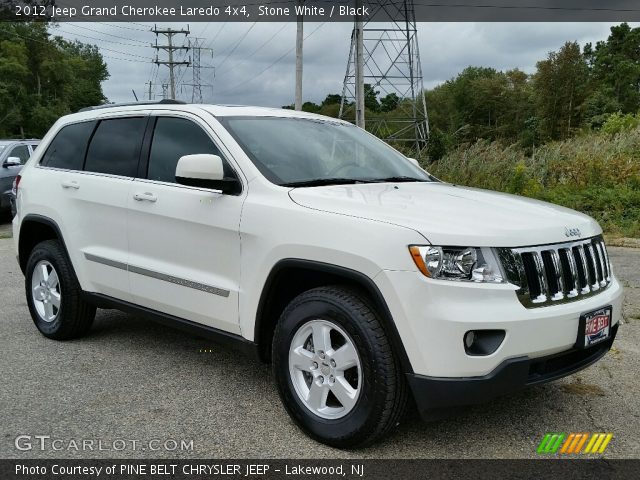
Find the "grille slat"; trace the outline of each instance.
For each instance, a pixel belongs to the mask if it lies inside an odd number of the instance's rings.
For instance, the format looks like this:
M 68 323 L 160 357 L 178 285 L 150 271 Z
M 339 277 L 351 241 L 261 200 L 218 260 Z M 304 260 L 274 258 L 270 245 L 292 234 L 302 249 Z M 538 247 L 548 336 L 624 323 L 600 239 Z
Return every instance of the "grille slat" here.
M 587 265 L 587 269 L 589 273 L 590 284 L 589 285 L 592 291 L 598 290 L 600 287 L 599 281 L 597 277 L 597 269 L 595 256 L 592 243 L 584 245 L 585 256 L 588 263 Z
M 606 279 L 607 285 L 611 280 L 611 272 L 610 263 L 607 250 L 605 244 L 603 240 L 599 241 L 604 258 L 604 262 L 606 270 Z
M 506 249 L 517 264 L 512 271 L 521 273 L 510 281 L 519 285 L 518 298 L 525 307 L 530 308 L 577 300 L 597 293 L 611 283 L 611 270 L 605 244 L 601 236 L 590 239 L 547 246 Z
M 602 245 L 599 241 L 594 242 L 594 247 L 598 258 L 599 272 L 600 272 L 599 276 L 600 284 L 603 288 L 607 283 L 607 278 L 606 263 L 605 258 L 603 252 Z

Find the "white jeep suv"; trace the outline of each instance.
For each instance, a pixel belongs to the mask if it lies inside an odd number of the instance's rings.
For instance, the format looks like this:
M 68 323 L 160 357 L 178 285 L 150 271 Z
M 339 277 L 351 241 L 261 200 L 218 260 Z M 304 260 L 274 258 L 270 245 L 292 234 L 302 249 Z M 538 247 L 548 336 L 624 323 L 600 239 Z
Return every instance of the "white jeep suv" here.
M 365 445 L 386 434 L 398 423 L 409 398 L 414 400 L 424 418 L 434 418 L 453 407 L 483 402 L 525 386 L 558 379 L 594 363 L 610 349 L 621 321 L 621 287 L 612 272 L 599 224 L 587 216 L 568 209 L 520 197 L 458 186 L 438 181 L 401 154 L 362 129 L 336 119 L 287 110 L 237 106 L 192 105 L 166 102 L 92 108 L 60 119 L 47 134 L 19 177 L 14 235 L 19 264 L 24 273 L 28 307 L 37 329 L 47 337 L 63 341 L 88 332 L 97 308 L 118 308 L 237 345 L 271 363 L 283 404 L 297 424 L 313 438 L 339 448 Z

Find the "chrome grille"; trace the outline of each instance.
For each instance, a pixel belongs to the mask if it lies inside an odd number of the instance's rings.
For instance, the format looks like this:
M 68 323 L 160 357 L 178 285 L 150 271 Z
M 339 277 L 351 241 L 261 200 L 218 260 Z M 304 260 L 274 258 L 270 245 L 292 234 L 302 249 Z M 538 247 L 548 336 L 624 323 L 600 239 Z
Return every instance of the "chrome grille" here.
M 598 293 L 611 283 L 611 269 L 605 244 L 601 235 L 585 240 L 549 245 L 508 249 L 504 248 L 498 249 L 499 254 L 508 279 L 512 283 L 518 286 L 517 294 L 520 301 L 527 309 L 578 300 Z

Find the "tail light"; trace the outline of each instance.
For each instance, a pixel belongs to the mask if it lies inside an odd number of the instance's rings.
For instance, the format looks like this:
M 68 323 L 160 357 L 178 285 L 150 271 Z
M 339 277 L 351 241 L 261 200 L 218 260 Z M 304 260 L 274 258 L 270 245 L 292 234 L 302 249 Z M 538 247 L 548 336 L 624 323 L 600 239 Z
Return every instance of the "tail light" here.
M 13 182 L 12 191 L 13 195 L 17 197 L 18 189 L 21 178 L 21 176 L 19 175 L 17 175 L 14 180 Z

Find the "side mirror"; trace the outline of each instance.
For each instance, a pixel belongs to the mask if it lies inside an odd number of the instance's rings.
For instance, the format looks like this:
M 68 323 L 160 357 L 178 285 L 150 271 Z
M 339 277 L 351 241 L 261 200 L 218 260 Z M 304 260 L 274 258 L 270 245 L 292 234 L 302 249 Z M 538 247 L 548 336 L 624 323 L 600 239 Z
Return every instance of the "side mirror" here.
M 419 163 L 417 159 L 407 157 L 407 159 L 417 167 L 422 169 L 422 168 Z
M 240 182 L 235 178 L 224 177 L 224 169 L 222 160 L 218 155 L 204 154 L 195 154 L 182 156 L 177 163 L 175 176 L 177 183 L 184 185 L 219 190 L 226 194 L 236 194 L 240 192 Z
M 5 168 L 20 166 L 22 165 L 19 157 L 8 157 L 4 162 L 2 166 Z
M 407 157 L 407 159 L 417 167 L 419 168 L 428 174 L 431 179 L 435 181 L 441 181 L 435 177 L 431 174 L 419 164 L 418 160 L 415 160 L 417 159 Z

